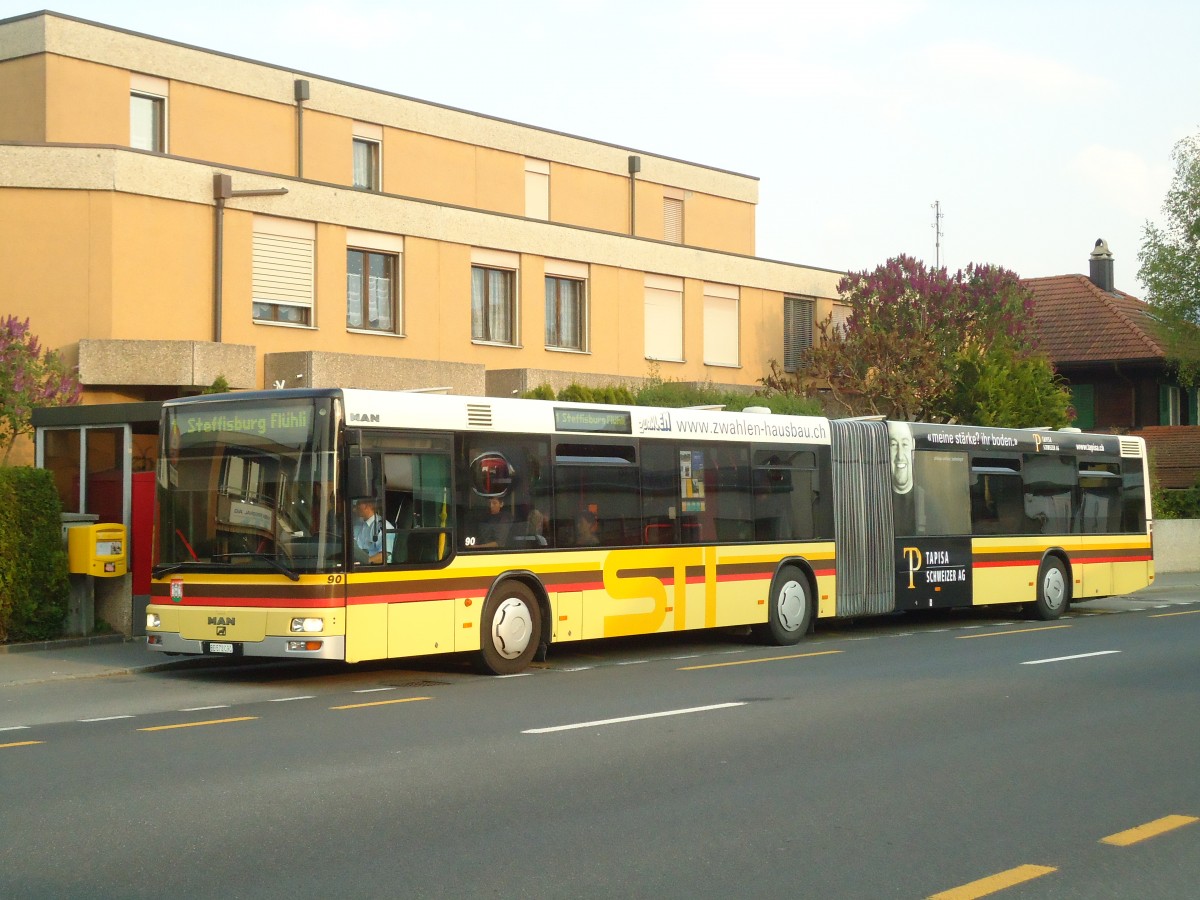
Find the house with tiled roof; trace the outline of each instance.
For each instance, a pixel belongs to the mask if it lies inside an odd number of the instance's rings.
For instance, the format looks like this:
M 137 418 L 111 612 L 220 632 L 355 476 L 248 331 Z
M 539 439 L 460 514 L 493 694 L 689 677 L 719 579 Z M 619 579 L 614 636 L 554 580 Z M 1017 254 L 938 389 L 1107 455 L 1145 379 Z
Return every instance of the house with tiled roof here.
M 1159 487 L 1171 489 L 1192 487 L 1200 474 L 1200 392 L 1180 385 L 1155 330 L 1148 305 L 1139 299 L 1114 287 L 1114 259 L 1105 241 L 1098 240 L 1090 257 L 1088 275 L 1077 274 L 1023 279 L 1034 295 L 1034 315 L 1040 335 L 1040 347 L 1048 355 L 1057 372 L 1068 382 L 1076 415 L 1074 425 L 1086 430 L 1136 434 L 1146 438 Z
M 1113 255 L 1101 239 L 1089 259 L 1089 275 L 1076 274 L 1024 279 L 1034 295 L 1034 315 L 1040 335 L 1040 344 L 1061 376 L 1069 382 L 1076 415 L 1075 425 L 1083 429 L 1129 432 L 1152 426 L 1200 424 L 1196 392 L 1182 388 L 1168 363 L 1165 348 L 1157 337 L 1147 304 L 1132 295 L 1114 288 Z

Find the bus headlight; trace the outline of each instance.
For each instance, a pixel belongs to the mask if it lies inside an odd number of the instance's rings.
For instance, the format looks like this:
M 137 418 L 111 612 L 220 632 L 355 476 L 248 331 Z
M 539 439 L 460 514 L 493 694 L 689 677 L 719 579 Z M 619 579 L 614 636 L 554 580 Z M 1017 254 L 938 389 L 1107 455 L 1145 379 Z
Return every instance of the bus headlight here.
M 310 633 L 321 632 L 323 629 L 323 618 L 292 618 L 290 629 L 292 633 Z
M 152 613 L 148 613 L 146 619 L 146 628 L 159 628 L 161 624 L 161 620 L 159 615 Z

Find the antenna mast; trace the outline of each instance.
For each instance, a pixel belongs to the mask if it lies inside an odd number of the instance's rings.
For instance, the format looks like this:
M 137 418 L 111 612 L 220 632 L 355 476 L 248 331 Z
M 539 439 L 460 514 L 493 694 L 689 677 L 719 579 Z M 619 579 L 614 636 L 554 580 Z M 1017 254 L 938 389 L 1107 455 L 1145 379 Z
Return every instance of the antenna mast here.
M 944 216 L 940 208 L 940 200 L 936 200 L 930 207 L 935 210 L 934 221 L 932 226 L 935 232 L 935 269 L 941 269 L 940 254 L 940 240 L 943 235 L 941 228 L 941 220 Z

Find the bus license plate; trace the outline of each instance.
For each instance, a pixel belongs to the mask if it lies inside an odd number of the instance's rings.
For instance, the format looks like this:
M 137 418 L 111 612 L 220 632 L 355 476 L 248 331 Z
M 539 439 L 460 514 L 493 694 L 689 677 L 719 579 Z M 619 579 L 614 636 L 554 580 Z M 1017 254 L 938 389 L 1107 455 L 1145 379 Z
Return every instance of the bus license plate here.
M 208 646 L 209 653 L 220 654 L 234 654 L 234 645 L 231 643 L 226 643 L 210 642 Z

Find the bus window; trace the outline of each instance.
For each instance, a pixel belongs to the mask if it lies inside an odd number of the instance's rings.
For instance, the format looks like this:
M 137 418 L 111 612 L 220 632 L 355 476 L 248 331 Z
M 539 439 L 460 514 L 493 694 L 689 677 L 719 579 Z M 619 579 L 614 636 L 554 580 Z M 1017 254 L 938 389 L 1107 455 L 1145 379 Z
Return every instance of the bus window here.
M 450 545 L 449 535 L 453 527 L 453 506 L 450 490 L 450 463 L 447 454 L 431 453 L 388 453 L 383 458 L 384 484 L 385 495 L 383 516 L 386 522 L 385 562 L 396 564 L 416 564 L 438 562 L 448 557 Z
M 623 444 L 573 444 L 561 443 L 555 449 L 555 505 L 552 528 L 556 546 L 563 547 L 600 545 L 606 546 L 637 545 L 642 543 L 642 536 L 637 457 L 634 446 Z
M 550 486 L 548 476 L 549 446 L 547 440 L 515 435 L 488 435 L 470 434 L 459 437 L 458 456 L 460 463 L 459 521 L 463 523 L 459 546 L 463 549 L 537 549 L 548 545 L 544 541 L 549 534 L 537 513 L 545 514 L 549 507 Z
M 938 450 L 921 450 L 913 453 L 913 489 L 905 494 L 894 494 L 897 533 L 917 535 L 967 535 L 971 533 L 968 462 L 965 452 Z M 902 523 L 910 525 L 913 531 L 902 532 Z
M 652 441 L 644 441 L 641 448 L 642 474 L 642 517 L 643 543 L 653 545 L 674 544 L 679 542 L 679 495 L 677 446 L 671 443 Z
M 1066 534 L 1073 530 L 1073 511 L 1076 506 L 1075 500 L 1077 476 L 1074 458 L 1056 456 L 1044 454 L 1024 454 L 1022 470 L 1025 514 L 1029 522 L 1031 533 L 1050 534 Z
M 812 450 L 789 448 L 758 449 L 755 453 L 753 478 L 754 492 L 754 539 L 764 541 L 787 540 L 811 540 L 817 536 L 816 517 L 815 513 L 819 498 L 816 454 Z
M 1123 459 L 1121 462 L 1122 476 L 1121 509 L 1121 531 L 1125 533 L 1146 533 L 1146 523 L 1144 473 L 1142 459 Z
M 1122 477 L 1117 463 L 1102 463 L 1080 460 L 1078 473 L 1080 496 L 1078 516 L 1079 530 L 1083 533 L 1094 534 L 1115 533 L 1120 531 L 1121 509 L 1121 491 Z
M 971 473 L 971 515 L 972 533 L 976 535 L 1016 535 L 1026 531 L 1023 503 L 1023 488 L 1020 476 L 1020 460 L 1013 458 L 995 458 L 975 457 L 972 462 Z

